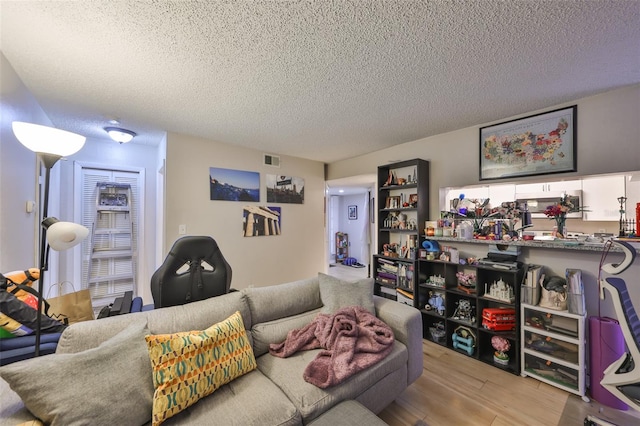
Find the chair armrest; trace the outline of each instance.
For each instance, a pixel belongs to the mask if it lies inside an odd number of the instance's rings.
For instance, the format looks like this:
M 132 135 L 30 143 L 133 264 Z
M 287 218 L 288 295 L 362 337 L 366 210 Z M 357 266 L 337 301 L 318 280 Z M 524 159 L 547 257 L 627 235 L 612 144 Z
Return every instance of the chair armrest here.
M 394 333 L 396 339 L 405 345 L 408 351 L 408 380 L 407 384 L 410 384 L 423 374 L 423 330 L 422 317 L 419 311 L 412 307 L 392 300 L 377 296 L 374 296 L 374 301 L 377 317 L 390 326 Z

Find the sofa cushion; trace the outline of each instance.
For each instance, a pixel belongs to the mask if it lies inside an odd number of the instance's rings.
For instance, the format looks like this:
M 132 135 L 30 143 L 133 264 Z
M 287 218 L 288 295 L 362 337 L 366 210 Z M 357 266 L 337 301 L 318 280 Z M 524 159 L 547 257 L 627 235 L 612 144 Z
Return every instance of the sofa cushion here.
M 248 288 L 241 291 L 246 295 L 248 304 L 250 308 L 253 324 L 261 323 L 298 314 L 322 307 L 318 285 L 318 277 L 302 280 L 288 283 L 265 287 Z
M 256 368 L 256 363 L 251 345 L 248 340 L 240 312 L 236 312 L 224 321 L 213 325 L 204 331 L 193 331 L 170 334 L 146 336 L 153 372 L 155 390 L 153 402 L 153 424 L 158 425 L 216 390 L 220 387 Z
M 319 388 L 305 381 L 303 377 L 303 372 L 308 364 L 314 359 L 320 350 L 301 351 L 288 358 L 279 358 L 266 353 L 257 359 L 258 369 L 278 386 L 287 396 L 301 413 L 305 423 L 317 417 L 341 401 L 348 399 L 355 399 L 363 392 L 388 375 L 397 370 L 405 369 L 408 356 L 406 347 L 401 343 L 396 341 L 392 351 L 385 359 L 364 371 L 356 374 L 338 385 L 325 389 Z
M 133 321 L 146 320 L 151 334 L 166 334 L 180 332 L 188 330 L 202 330 L 227 318 L 237 311 L 241 312 L 244 324 L 248 331 L 251 326 L 251 316 L 244 295 L 239 292 L 233 292 L 228 294 L 178 306 L 156 309 L 149 311 L 116 316 L 73 324 L 66 329 L 59 341 L 56 353 L 73 353 L 95 347 L 124 329 Z
M 366 309 L 370 312 L 375 315 L 375 308 L 373 300 L 374 283 L 372 278 L 368 278 L 352 282 L 342 280 L 338 278 L 318 272 L 320 294 L 323 305 L 322 310 L 323 313 L 332 314 L 342 308 L 349 306 L 360 306 Z
M 54 354 L 14 363 L 0 368 L 0 375 L 22 399 L 28 410 L 47 424 L 79 425 L 83 424 L 102 425 L 125 424 L 143 424 L 151 419 L 153 392 L 152 373 L 144 337 L 149 332 L 142 317 L 140 321 L 136 321 L 124 330 L 98 347 L 74 354 Z
M 269 345 L 273 343 L 279 343 L 285 340 L 289 331 L 294 329 L 298 329 L 310 324 L 320 311 L 319 308 L 315 310 L 292 316 L 254 325 L 251 330 L 253 338 L 253 343 L 255 356 L 257 357 L 269 352 Z
M 175 416 L 167 420 L 162 426 L 181 425 L 189 424 L 194 425 L 234 425 L 251 426 L 276 425 L 285 426 L 302 424 L 302 417 L 295 407 L 279 388 L 258 370 L 254 370 L 223 386 L 212 394 L 194 404 Z

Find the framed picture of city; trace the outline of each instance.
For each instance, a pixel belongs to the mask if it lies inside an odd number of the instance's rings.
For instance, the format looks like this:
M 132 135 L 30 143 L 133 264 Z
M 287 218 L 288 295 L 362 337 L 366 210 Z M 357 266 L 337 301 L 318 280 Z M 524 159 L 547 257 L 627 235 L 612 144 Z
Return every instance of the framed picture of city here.
M 210 195 L 210 200 L 237 201 L 247 201 L 260 202 L 260 174 L 256 172 L 222 168 L 210 167 L 209 173 Z
M 305 182 L 303 178 L 290 176 L 276 175 L 266 174 L 267 202 L 276 203 L 281 203 L 304 204 L 304 186 Z

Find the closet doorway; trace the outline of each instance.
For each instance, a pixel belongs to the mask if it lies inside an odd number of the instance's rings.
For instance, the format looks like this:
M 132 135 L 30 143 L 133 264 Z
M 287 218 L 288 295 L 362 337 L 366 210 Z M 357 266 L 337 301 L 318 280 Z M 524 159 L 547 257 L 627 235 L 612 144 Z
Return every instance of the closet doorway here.
M 81 269 L 75 273 L 80 276 L 75 277 L 74 282 L 80 282 L 82 289 L 90 289 L 94 311 L 98 312 L 103 307 L 113 302 L 115 298 L 120 297 L 127 291 L 133 291 L 134 297 L 139 293 L 136 283 L 140 283 L 139 259 L 143 258 L 141 251 L 144 232 L 144 225 L 140 218 L 144 217 L 144 192 L 145 172 L 144 168 L 124 168 L 112 169 L 105 166 L 75 162 L 75 173 L 79 190 L 75 193 L 79 197 L 76 204 L 79 208 L 79 222 L 90 230 L 90 234 L 83 242 L 81 248 Z M 110 258 L 95 260 L 91 263 L 91 256 L 95 244 L 99 244 L 93 234 L 97 221 L 102 222 L 109 222 L 108 227 L 114 229 L 122 229 L 125 234 L 129 232 L 130 244 L 133 256 L 127 259 Z M 112 182 L 131 185 L 130 218 L 123 215 L 109 215 L 97 212 L 97 184 L 103 182 Z M 131 275 L 133 278 L 107 280 L 98 282 L 91 282 L 89 275 L 89 264 L 93 268 L 99 268 L 100 275 Z M 119 243 L 117 234 L 112 236 L 114 240 L 108 243 L 116 247 Z M 101 228 L 106 225 L 101 223 Z

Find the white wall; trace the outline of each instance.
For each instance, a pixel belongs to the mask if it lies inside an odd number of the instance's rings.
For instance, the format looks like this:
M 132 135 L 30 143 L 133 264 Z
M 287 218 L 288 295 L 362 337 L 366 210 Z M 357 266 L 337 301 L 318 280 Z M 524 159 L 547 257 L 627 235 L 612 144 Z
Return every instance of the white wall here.
M 18 120 L 51 126 L 52 124 L 35 99 L 24 85 L 4 56 L 0 54 L 0 96 L 1 100 L 0 151 L 0 272 L 4 272 L 38 266 L 38 208 L 31 214 L 26 213 L 25 206 L 28 200 L 37 201 L 36 168 L 36 155 L 21 145 L 14 136 L 11 126 L 11 121 Z M 79 221 L 74 215 L 73 187 L 74 183 L 73 165 L 75 161 L 98 163 L 110 168 L 121 166 L 141 167 L 147 169 L 145 186 L 146 204 L 144 221 L 146 231 L 141 245 L 145 248 L 144 257 L 139 260 L 140 278 L 138 293 L 144 297 L 145 303 L 152 303 L 149 287 L 149 278 L 156 268 L 155 252 L 156 242 L 156 174 L 165 152 L 158 148 L 134 144 L 117 144 L 107 140 L 96 140 L 88 139 L 84 147 L 76 154 L 56 163 L 52 169 L 49 214 L 63 220 Z M 80 267 L 78 259 L 73 259 L 78 248 L 62 253 L 50 252 L 50 272 L 47 277 L 55 281 L 73 281 L 73 271 Z
M 281 156 L 281 169 L 263 165 L 263 152 L 170 132 L 167 137 L 166 189 L 166 240 L 164 249 L 166 254 L 178 236 L 178 225 L 186 224 L 187 235 L 208 235 L 214 238 L 233 270 L 232 287 L 238 289 L 276 284 L 310 277 L 328 268 L 324 245 L 324 163 L 285 156 Z M 255 203 L 210 200 L 209 185 L 209 167 L 216 167 L 259 172 L 261 183 L 261 202 Z M 244 205 L 267 205 L 280 206 L 282 210 L 282 234 L 277 236 L 242 237 L 242 218 Z M 266 203 L 265 174 L 273 174 L 302 177 L 305 181 L 305 195 L 304 204 L 288 204 Z
M 577 104 L 577 152 L 578 172 L 553 175 L 556 180 L 585 175 L 633 171 L 640 169 L 640 84 L 619 89 L 560 105 L 550 105 L 547 109 L 520 115 L 524 116 Z M 430 160 L 430 217 L 439 217 L 438 189 L 442 187 L 473 185 L 480 183 L 478 170 L 479 140 L 479 128 L 493 123 L 485 123 L 475 126 L 414 141 L 358 157 L 328 164 L 327 180 L 336 179 L 376 172 L 378 165 L 415 158 Z M 581 269 L 588 289 L 588 310 L 590 315 L 614 315 L 609 301 L 600 306 L 597 296 L 597 278 L 600 253 L 559 250 L 525 249 L 523 253 L 523 262 L 544 264 L 557 275 L 564 275 L 565 269 L 570 267 Z M 628 283 L 633 299 L 640 302 L 640 288 L 637 284 L 640 273 L 640 261 L 636 260 L 635 264 L 622 277 Z M 541 180 L 540 175 L 529 179 L 523 178 L 513 181 Z M 487 251 L 476 248 L 477 255 L 482 255 Z M 500 122 L 520 117 L 504 117 Z M 609 259 L 615 259 L 618 255 L 612 254 Z
M 577 104 L 577 172 L 552 175 L 556 179 L 565 179 L 569 177 L 625 171 L 634 171 L 640 169 L 640 94 L 640 84 L 638 84 L 560 105 L 550 105 L 546 110 L 534 111 L 519 116 L 507 117 L 497 122 L 505 121 L 567 106 Z M 430 160 L 430 217 L 438 217 L 439 200 L 438 189 L 442 187 L 474 185 L 479 183 L 479 128 L 494 123 L 484 123 L 478 125 L 406 143 L 357 157 L 329 164 L 327 168 L 327 179 L 331 180 L 376 172 L 379 165 L 415 158 Z M 516 179 L 512 181 L 542 180 L 540 176 Z
M 34 98 L 24 85 L 4 55 L 0 53 L 0 207 L 0 272 L 6 272 L 25 269 L 38 266 L 36 223 L 39 217 L 37 208 L 33 213 L 26 213 L 26 201 L 36 201 L 36 155 L 25 147 L 15 138 L 11 126 L 12 121 L 23 121 L 45 125 L 51 125 L 50 121 Z

